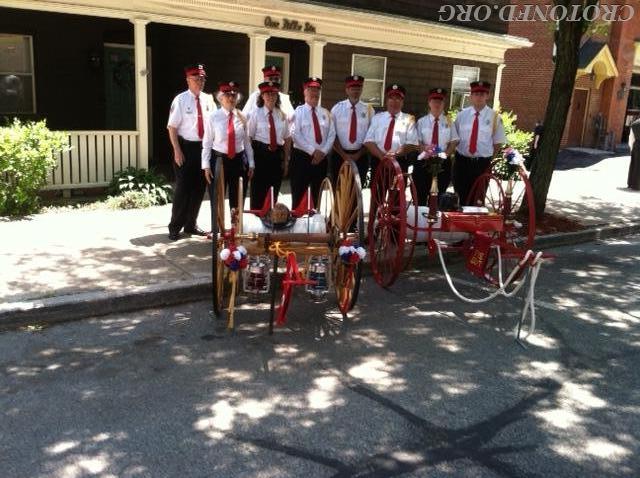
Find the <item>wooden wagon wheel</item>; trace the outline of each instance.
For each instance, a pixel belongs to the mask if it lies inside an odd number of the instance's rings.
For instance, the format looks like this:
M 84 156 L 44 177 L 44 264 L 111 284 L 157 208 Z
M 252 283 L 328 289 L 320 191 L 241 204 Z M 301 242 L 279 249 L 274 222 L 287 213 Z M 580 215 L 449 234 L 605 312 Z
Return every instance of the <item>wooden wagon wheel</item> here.
M 403 266 L 403 270 L 407 269 L 411 263 L 414 255 L 415 247 L 417 241 L 419 213 L 417 191 L 412 175 L 405 175 L 406 184 L 405 191 L 406 204 L 407 230 L 405 241 L 405 249 Z M 414 227 L 410 227 L 409 223 L 411 219 L 413 221 Z M 413 212 L 409 212 L 411 207 L 413 207 Z
M 377 283 L 384 287 L 388 287 L 395 281 L 403 266 L 406 231 L 406 209 L 405 184 L 401 168 L 394 159 L 385 159 L 378 166 L 372 185 L 368 229 L 369 253 L 374 277 Z
M 340 240 L 351 239 L 353 244 L 364 247 L 364 213 L 360 178 L 356 164 L 351 160 L 343 162 L 339 171 L 336 183 L 335 198 L 335 226 Z M 363 263 L 361 261 L 354 265 L 346 265 L 340 258 L 338 253 L 333 256 L 333 281 L 340 310 L 344 316 L 355 306 L 359 292 L 362 274 Z
M 225 187 L 223 166 L 221 160 L 217 158 L 214 170 L 214 177 L 209 187 L 209 191 L 211 210 L 211 227 L 212 249 L 212 271 L 213 311 L 216 316 L 220 317 L 222 307 L 226 268 L 220 260 L 219 255 L 224 243 L 223 238 L 225 227 Z

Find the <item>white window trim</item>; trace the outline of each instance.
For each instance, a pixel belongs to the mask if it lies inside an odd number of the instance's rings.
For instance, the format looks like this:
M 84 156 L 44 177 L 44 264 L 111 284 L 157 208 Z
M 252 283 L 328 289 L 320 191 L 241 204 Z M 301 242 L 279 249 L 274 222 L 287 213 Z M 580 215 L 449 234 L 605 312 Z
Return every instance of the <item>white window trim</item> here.
M 454 80 L 455 74 L 454 76 L 455 67 L 475 68 L 477 72 L 476 78 L 475 81 L 479 81 L 480 75 L 480 67 L 477 67 L 465 65 L 453 65 L 452 70 L 452 76 L 450 92 L 450 103 L 449 108 L 450 110 L 453 106 L 454 90 Z M 464 96 L 470 95 L 469 94 L 471 93 L 466 91 Z M 464 100 L 463 103 L 464 105 Z
M 383 72 L 383 76 L 381 80 L 375 79 L 369 79 L 369 81 L 381 82 L 381 104 L 375 105 L 368 103 L 366 104 L 371 104 L 373 106 L 384 106 L 384 94 L 386 82 L 387 57 L 383 56 L 362 54 L 358 53 L 352 53 L 351 71 L 351 75 L 355 74 L 354 73 L 355 59 L 356 56 L 361 57 L 366 57 L 380 59 L 384 59 Z M 368 80 L 365 78 L 365 82 Z
M 29 74 L 32 80 L 32 89 L 33 107 L 31 113 L 5 112 L 0 112 L 0 114 L 37 114 L 36 90 L 35 83 L 36 83 L 35 74 L 34 50 L 33 39 L 33 35 L 6 33 L 1 34 L 9 36 L 25 37 L 29 38 L 30 54 L 31 71 Z M 22 72 L 8 72 L 0 72 L 0 74 L 15 75 L 21 75 L 25 76 L 26 74 Z
M 266 51 L 264 56 L 270 56 L 279 57 L 283 58 L 284 71 L 282 73 L 281 80 L 282 78 L 281 91 L 284 93 L 289 93 L 290 62 L 290 53 L 280 52 Z

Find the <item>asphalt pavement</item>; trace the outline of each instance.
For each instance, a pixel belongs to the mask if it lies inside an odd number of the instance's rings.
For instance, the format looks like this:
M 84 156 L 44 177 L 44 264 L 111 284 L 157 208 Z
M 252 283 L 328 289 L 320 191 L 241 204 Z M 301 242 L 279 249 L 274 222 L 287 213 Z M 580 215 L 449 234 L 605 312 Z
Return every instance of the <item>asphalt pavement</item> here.
M 543 266 L 537 288 L 538 330 L 523 349 L 514 340 L 513 329 L 522 306 L 522 299 L 502 299 L 479 305 L 464 304 L 453 296 L 435 263 L 407 273 L 387 292 L 365 277 L 361 299 L 348 320 L 343 321 L 332 302 L 314 304 L 302 293 L 296 295 L 287 325 L 268 336 L 265 303 L 247 303 L 237 313 L 237 333 L 219 336 L 206 302 L 164 307 L 0 334 L 0 468 L 2 477 L 280 477 L 637 477 L 640 461 L 640 235 L 551 249 L 557 258 Z M 488 292 L 481 283 L 470 280 L 459 262 L 451 265 L 458 288 L 476 298 Z

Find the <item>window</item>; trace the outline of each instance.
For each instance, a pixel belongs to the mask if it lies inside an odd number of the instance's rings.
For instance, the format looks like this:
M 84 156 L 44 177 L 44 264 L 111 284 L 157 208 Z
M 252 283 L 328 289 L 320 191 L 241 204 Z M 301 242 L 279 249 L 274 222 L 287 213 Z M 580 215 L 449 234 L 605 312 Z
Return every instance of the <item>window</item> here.
M 455 65 L 453 67 L 453 75 L 451 93 L 451 103 L 450 107 L 453 109 L 461 109 L 470 105 L 469 97 L 470 93 L 470 82 L 479 80 L 480 69 L 481 68 Z
M 354 54 L 352 58 L 352 75 L 362 75 L 365 79 L 361 100 L 373 106 L 383 106 L 386 65 L 386 57 L 371 56 L 367 55 Z
M 290 71 L 289 73 L 290 53 L 275 52 L 267 51 L 265 58 L 265 65 L 275 65 L 279 67 L 281 71 L 281 91 L 285 93 L 289 93 L 289 83 Z
M 32 36 L 20 35 L 0 34 L 0 114 L 27 113 L 35 113 L 35 88 L 33 74 Z

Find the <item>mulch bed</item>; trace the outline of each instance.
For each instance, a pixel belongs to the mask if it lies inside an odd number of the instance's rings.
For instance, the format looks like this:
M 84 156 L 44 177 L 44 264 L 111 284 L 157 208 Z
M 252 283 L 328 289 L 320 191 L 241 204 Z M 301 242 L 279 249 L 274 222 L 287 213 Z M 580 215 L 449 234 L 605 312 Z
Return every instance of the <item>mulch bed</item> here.
M 542 235 L 559 233 L 574 232 L 586 229 L 586 226 L 573 219 L 549 213 L 545 213 L 541 220 L 536 221 L 536 235 Z

